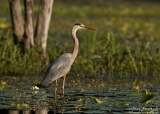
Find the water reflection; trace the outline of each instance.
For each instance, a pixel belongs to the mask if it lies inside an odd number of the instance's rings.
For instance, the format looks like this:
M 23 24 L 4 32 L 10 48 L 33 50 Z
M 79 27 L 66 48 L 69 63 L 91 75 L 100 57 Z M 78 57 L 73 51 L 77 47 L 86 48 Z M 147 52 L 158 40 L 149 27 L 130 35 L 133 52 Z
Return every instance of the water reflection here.
M 10 110 L 9 109 L 8 114 L 31 114 L 31 111 L 24 111 L 14 110 Z M 4 112 L 3 114 L 5 114 Z
M 18 110 L 8 110 L 8 114 L 44 114 L 48 114 L 48 110 L 46 109 L 36 109 L 35 111 L 25 110 L 20 111 Z M 2 112 L 4 113 L 2 114 L 7 114 L 7 113 Z

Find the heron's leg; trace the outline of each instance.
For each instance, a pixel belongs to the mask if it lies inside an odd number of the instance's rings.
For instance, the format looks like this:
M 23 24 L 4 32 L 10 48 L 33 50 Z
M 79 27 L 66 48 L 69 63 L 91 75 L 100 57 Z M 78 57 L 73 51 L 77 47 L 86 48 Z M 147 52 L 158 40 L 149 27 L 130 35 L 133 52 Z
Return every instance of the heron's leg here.
M 58 78 L 56 81 L 56 86 L 58 86 L 57 83 Z
M 55 91 L 55 106 L 56 104 L 56 97 L 57 85 L 57 81 L 56 79 Z
M 64 96 L 64 88 L 66 77 L 66 73 L 63 77 L 63 84 L 62 88 L 63 98 Z

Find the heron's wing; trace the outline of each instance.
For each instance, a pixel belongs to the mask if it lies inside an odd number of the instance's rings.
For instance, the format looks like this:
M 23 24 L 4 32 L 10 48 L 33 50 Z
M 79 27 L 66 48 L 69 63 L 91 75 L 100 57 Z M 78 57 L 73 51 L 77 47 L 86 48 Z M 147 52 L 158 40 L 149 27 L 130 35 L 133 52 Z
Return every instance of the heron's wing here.
M 48 69 L 43 79 L 42 84 L 46 86 L 47 86 L 52 82 L 63 76 L 65 74 L 70 70 L 71 64 L 72 64 L 70 59 L 69 58 L 68 54 L 64 54 L 62 55 L 53 62 Z

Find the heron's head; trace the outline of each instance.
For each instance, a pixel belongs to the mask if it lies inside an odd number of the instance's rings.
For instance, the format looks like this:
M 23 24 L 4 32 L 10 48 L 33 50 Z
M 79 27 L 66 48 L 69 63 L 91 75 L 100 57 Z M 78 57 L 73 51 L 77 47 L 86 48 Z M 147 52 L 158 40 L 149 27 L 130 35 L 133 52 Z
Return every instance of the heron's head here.
M 80 29 L 85 29 L 92 30 L 96 30 L 92 28 L 91 28 L 80 23 L 76 23 L 74 26 L 76 28 L 78 29 L 76 30 Z

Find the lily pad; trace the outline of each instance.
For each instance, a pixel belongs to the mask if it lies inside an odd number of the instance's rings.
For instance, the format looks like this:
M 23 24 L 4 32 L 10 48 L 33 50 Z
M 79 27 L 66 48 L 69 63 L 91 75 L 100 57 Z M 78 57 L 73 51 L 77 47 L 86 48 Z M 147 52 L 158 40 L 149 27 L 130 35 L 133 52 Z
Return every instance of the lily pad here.
M 140 102 L 141 103 L 145 103 L 146 101 L 146 103 L 151 100 L 154 96 L 153 94 L 149 94 L 144 96 L 140 99 L 139 103 Z
M 1 82 L 0 85 L 0 91 L 7 90 L 9 90 L 11 87 L 5 82 Z

